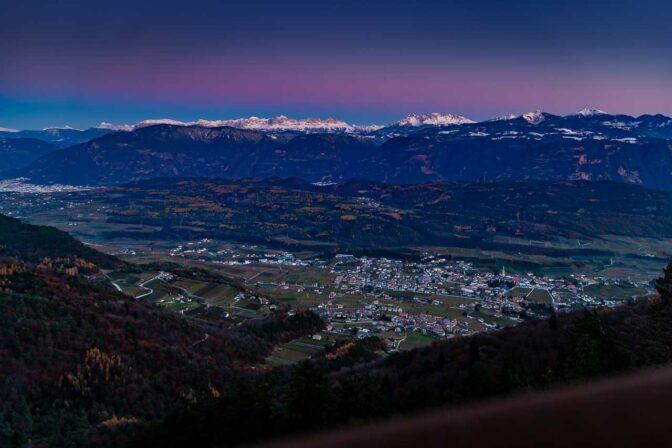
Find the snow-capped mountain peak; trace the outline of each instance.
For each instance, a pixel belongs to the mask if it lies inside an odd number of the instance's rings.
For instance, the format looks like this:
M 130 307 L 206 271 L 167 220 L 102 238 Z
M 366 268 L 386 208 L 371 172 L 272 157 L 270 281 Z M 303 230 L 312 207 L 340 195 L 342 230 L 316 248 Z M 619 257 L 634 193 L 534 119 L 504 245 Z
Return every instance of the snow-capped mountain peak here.
M 601 110 L 597 109 L 584 108 L 573 115 L 584 117 L 588 117 L 598 115 L 606 115 L 607 113 Z
M 521 116 L 529 123 L 535 125 L 539 124 L 545 120 L 545 117 L 543 112 L 539 110 L 535 111 L 526 113 Z
M 150 119 L 141 121 L 133 125 L 132 129 L 136 129 L 144 127 L 152 126 L 162 124 L 181 126 L 185 126 L 189 124 L 184 122 L 171 119 L 164 118 L 162 119 Z
M 473 120 L 456 114 L 442 114 L 434 112 L 436 113 L 424 114 L 413 114 L 409 115 L 395 123 L 397 126 L 411 126 L 415 127 L 429 125 L 439 126 L 444 125 L 457 125 L 475 123 Z
M 0 127 L 0 132 L 7 132 L 12 133 L 19 132 L 19 131 L 15 129 L 9 128 Z
M 499 117 L 491 119 L 490 121 L 507 121 L 512 120 L 518 118 L 518 116 L 514 114 L 508 114 L 500 116 Z
M 98 127 L 113 130 L 129 131 L 149 126 L 164 124 L 183 126 L 223 127 L 227 126 L 242 129 L 266 131 L 290 131 L 313 132 L 365 132 L 377 130 L 384 126 L 370 125 L 365 126 L 353 125 L 343 121 L 331 118 L 324 119 L 314 118 L 294 119 L 281 115 L 273 118 L 262 118 L 254 116 L 246 118 L 215 120 L 200 119 L 195 121 L 186 122 L 169 119 L 154 119 L 144 120 L 133 125 L 116 125 L 106 122 L 100 123 Z
M 101 122 L 96 128 L 105 129 L 117 131 L 119 130 L 126 131 L 131 131 L 134 129 L 134 125 L 130 125 L 126 124 L 122 125 L 115 125 L 111 123 L 107 122 Z
M 52 132 L 56 131 L 65 130 L 76 130 L 81 131 L 81 129 L 78 129 L 67 125 L 63 126 L 54 126 L 43 128 L 43 131 L 48 131 L 46 132 L 52 131 Z
M 285 131 L 285 130 L 306 131 L 353 131 L 355 127 L 345 122 L 331 118 L 325 119 L 314 118 L 298 119 L 292 119 L 282 115 L 271 118 L 261 118 L 253 116 L 246 118 L 223 120 L 198 120 L 196 124 L 207 127 L 212 127 L 229 126 L 243 129 Z

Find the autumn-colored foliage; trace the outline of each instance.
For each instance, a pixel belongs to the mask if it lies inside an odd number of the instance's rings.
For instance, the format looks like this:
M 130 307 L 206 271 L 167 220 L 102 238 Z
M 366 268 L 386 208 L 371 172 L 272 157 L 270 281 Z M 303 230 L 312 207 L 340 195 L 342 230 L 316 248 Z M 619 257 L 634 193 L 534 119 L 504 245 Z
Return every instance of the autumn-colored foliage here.
M 301 313 L 291 317 L 281 314 L 251 326 L 226 327 L 214 322 L 191 320 L 169 311 L 137 303 L 107 287 L 96 286 L 77 276 L 70 276 L 41 264 L 40 268 L 14 261 L 0 265 L 0 447 L 24 446 L 30 439 L 34 447 L 69 446 L 108 446 L 113 440 L 118 443 L 131 433 L 137 423 L 154 421 L 205 398 L 215 398 L 236 378 L 254 375 L 251 366 L 260 363 L 271 351 L 274 342 L 287 340 L 315 332 L 323 323 L 313 313 Z

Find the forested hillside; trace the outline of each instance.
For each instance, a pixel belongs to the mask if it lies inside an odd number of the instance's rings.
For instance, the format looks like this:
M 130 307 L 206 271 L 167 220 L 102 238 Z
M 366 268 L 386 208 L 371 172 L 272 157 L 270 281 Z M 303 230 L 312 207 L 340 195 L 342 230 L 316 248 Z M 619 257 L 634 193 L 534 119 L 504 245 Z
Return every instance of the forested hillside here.
M 78 273 L 70 264 L 89 270 L 96 268 L 92 261 L 119 266 L 120 262 L 79 243 L 67 234 L 48 227 L 26 225 L 17 220 L 3 217 L 0 227 L 4 250 L 0 259 L 0 447 L 119 446 L 139 424 L 158 420 L 168 414 L 213 396 L 241 379 L 257 376 L 254 366 L 269 354 L 274 344 L 317 331 L 324 323 L 312 312 L 299 312 L 291 316 L 282 311 L 249 325 L 233 326 L 217 320 L 199 320 L 137 302 L 105 285 L 94 284 Z
M 114 257 L 100 252 L 87 246 L 73 238 L 65 232 L 59 230 L 52 227 L 26 224 L 17 219 L 0 214 L 0 256 L 6 256 L 29 262 L 37 262 L 46 257 L 53 259 L 85 260 L 103 267 L 110 267 L 119 266 L 124 263 Z

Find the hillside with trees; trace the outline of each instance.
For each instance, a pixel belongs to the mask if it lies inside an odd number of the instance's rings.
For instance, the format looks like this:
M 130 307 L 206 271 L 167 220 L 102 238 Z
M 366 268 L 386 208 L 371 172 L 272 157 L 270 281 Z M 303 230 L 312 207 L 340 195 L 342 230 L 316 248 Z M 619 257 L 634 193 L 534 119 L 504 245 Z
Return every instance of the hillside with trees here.
M 112 268 L 124 265 L 122 261 L 113 256 L 102 253 L 84 244 L 73 238 L 67 233 L 49 226 L 45 226 L 26 224 L 15 218 L 0 214 L 0 256 L 12 257 L 22 261 L 35 263 L 47 258 L 53 259 L 84 260 L 99 266 Z
M 93 269 L 81 257 L 104 264 L 121 262 L 81 244 L 65 233 L 47 227 L 26 225 L 15 219 L 2 217 L 3 256 L 0 260 L 0 447 L 118 446 L 142 423 L 153 422 L 207 398 L 217 396 L 231 384 L 257 375 L 255 366 L 264 360 L 275 344 L 317 331 L 324 323 L 312 312 L 300 312 L 290 316 L 281 310 L 252 325 L 232 326 L 221 321 L 195 319 L 135 301 L 105 285 L 94 284 L 71 268 L 62 269 L 66 256 L 79 260 L 80 266 Z

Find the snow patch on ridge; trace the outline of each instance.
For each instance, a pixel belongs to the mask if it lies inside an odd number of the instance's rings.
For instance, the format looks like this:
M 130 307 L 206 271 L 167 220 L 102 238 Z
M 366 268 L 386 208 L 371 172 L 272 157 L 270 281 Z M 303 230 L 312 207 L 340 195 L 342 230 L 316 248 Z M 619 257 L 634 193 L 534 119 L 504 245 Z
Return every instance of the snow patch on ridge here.
M 514 114 L 508 114 L 495 118 L 494 118 L 489 121 L 507 121 L 512 120 L 518 118 L 518 116 Z
M 532 112 L 530 112 L 523 114 L 523 118 L 529 123 L 535 125 L 539 124 L 545 120 L 545 118 L 544 113 L 539 110 Z
M 429 125 L 437 126 L 446 125 L 457 125 L 475 123 L 473 120 L 456 114 L 442 114 L 434 112 L 436 113 L 424 114 L 412 114 L 395 123 L 397 126 L 411 126 L 415 127 Z
M 119 130 L 127 131 L 131 131 L 135 128 L 133 127 L 135 126 L 126 124 L 124 125 L 115 125 L 111 123 L 107 122 L 102 122 L 97 126 L 96 127 L 98 128 L 118 131 Z
M 585 108 L 581 110 L 574 114 L 575 116 L 588 117 L 599 115 L 606 115 L 607 113 L 601 110 L 597 109 L 595 109 Z
M 68 125 L 64 125 L 66 126 L 57 126 L 47 127 L 42 129 L 43 131 L 52 132 L 57 132 L 61 130 L 74 130 L 81 131 L 82 129 L 75 128 Z

